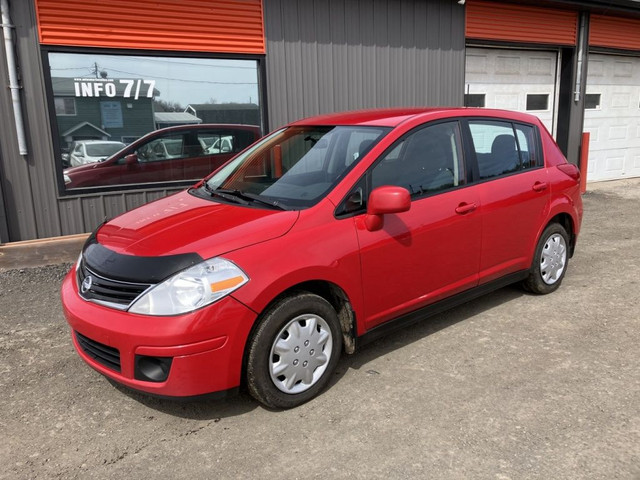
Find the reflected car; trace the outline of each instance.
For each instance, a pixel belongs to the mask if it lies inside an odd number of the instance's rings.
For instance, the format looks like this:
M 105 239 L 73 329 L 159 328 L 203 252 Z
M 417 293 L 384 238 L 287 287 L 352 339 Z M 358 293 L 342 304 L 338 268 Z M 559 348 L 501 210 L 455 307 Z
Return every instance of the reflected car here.
M 116 141 L 94 140 L 81 140 L 73 142 L 70 148 L 68 158 L 69 162 L 72 167 L 100 162 L 113 155 L 127 146 L 124 143 Z
M 200 124 L 165 128 L 151 132 L 125 147 L 107 158 L 99 162 L 66 169 L 62 172 L 66 189 L 132 184 L 194 180 L 205 177 L 225 163 L 235 155 L 260 138 L 260 127 L 248 125 Z
M 243 387 L 261 403 L 274 408 L 292 408 L 315 397 L 329 384 L 342 352 L 352 354 L 368 341 L 515 282 L 533 294 L 548 294 L 560 287 L 577 244 L 583 213 L 577 167 L 568 163 L 539 118 L 527 114 L 485 109 L 437 109 L 368 110 L 321 116 L 295 122 L 268 135 L 191 188 L 140 207 L 102 224 L 88 239 L 77 262 L 63 281 L 61 296 L 74 347 L 86 363 L 115 382 L 151 394 L 172 397 L 227 394 Z

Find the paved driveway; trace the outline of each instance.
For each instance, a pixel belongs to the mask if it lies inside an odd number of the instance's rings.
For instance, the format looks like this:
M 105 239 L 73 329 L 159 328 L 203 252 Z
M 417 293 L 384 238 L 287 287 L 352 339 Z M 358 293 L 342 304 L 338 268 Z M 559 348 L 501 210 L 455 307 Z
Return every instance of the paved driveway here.
M 6 271 L 0 274 L 0 467 L 0 478 L 267 478 L 271 479 L 394 478 L 472 478 L 477 479 L 640 478 L 640 180 L 593 185 L 584 197 L 586 214 L 577 251 L 560 291 L 545 297 L 529 296 L 515 287 L 506 288 L 375 343 L 351 357 L 343 357 L 331 388 L 312 402 L 291 411 L 268 411 L 244 395 L 227 401 L 208 403 L 181 403 L 153 399 L 119 389 L 85 365 L 73 351 L 57 294 L 65 266 Z

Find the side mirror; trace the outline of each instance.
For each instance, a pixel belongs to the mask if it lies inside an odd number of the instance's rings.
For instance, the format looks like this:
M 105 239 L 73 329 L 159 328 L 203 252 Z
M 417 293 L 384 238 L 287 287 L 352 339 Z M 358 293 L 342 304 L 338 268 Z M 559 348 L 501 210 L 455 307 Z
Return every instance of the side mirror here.
M 125 156 L 124 160 L 126 165 L 130 167 L 137 164 L 138 162 L 138 158 L 136 154 L 134 153 L 126 156 Z
M 369 197 L 365 222 L 366 228 L 370 231 L 374 231 L 379 230 L 383 227 L 385 214 L 401 213 L 409 210 L 411 205 L 411 200 L 409 192 L 405 188 L 394 186 L 382 186 L 372 191 Z

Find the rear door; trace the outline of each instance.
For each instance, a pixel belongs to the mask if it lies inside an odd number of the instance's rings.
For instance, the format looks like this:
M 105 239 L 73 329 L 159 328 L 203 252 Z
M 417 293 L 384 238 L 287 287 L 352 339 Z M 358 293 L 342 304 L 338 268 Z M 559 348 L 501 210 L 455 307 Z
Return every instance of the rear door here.
M 481 206 L 480 213 L 482 220 L 482 253 L 480 262 L 479 283 L 485 283 L 510 273 L 529 268 L 537 234 L 546 217 L 550 192 L 539 139 L 539 133 L 536 126 L 505 121 L 479 119 L 468 122 L 471 141 L 477 161 L 476 181 Z
M 367 330 L 384 322 L 476 285 L 480 254 L 481 224 L 477 210 L 479 199 L 475 188 L 467 186 L 460 125 L 458 121 L 449 121 L 418 128 L 401 138 L 381 156 L 368 173 L 364 188 L 368 191 L 384 185 L 401 186 L 410 191 L 412 203 L 409 211 L 397 214 L 385 215 L 383 229 L 375 231 L 367 230 L 364 223 L 365 213 L 354 217 L 361 251 L 362 279 Z

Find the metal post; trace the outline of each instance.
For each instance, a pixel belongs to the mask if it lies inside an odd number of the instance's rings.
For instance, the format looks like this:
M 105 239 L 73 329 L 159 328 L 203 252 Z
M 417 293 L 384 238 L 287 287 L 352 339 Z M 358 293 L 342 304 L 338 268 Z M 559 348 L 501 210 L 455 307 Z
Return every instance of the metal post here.
M 11 94 L 18 146 L 20 155 L 25 155 L 28 153 L 22 113 L 22 108 L 20 96 L 20 84 L 19 86 L 15 54 L 15 49 L 12 31 L 15 27 L 11 22 L 9 12 L 9 5 L 8 0 L 0 0 L 0 9 L 5 48 L 5 52 L 9 78 L 9 87 Z

